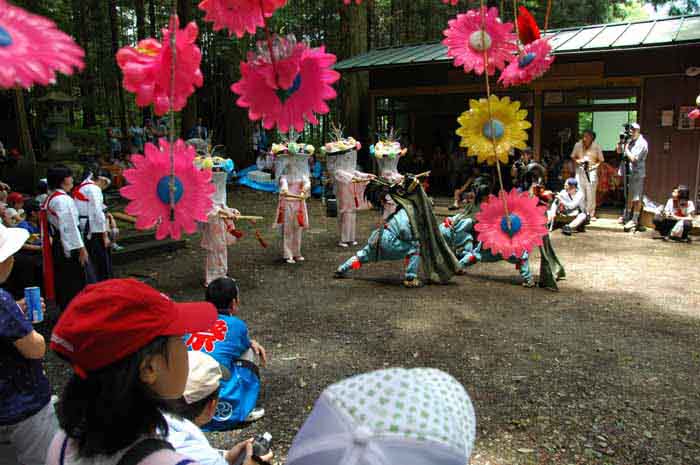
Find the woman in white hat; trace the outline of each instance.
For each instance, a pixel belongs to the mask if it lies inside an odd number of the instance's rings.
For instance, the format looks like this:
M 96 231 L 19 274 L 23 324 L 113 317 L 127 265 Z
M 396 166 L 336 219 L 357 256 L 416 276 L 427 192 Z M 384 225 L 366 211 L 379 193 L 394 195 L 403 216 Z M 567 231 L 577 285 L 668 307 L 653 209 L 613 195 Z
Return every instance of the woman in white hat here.
M 43 337 L 32 328 L 32 323 L 25 314 L 26 306 L 23 300 L 16 302 L 5 289 L 0 289 L 0 364 L 3 368 L 0 372 L 0 456 L 25 465 L 44 465 L 49 445 L 58 426 L 51 397 L 51 392 L 48 380 L 45 376 L 41 360 L 45 353 L 46 345 Z M 13 255 L 19 250 L 29 237 L 28 231 L 18 228 L 6 228 L 0 224 L 0 285 L 6 281 L 12 270 L 14 263 Z

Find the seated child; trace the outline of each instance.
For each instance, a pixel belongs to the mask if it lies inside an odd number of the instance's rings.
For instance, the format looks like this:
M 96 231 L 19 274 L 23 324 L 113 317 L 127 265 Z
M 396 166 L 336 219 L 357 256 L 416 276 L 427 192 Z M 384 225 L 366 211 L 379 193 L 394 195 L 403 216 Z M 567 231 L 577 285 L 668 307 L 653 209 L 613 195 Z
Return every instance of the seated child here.
M 229 370 L 222 366 L 211 356 L 199 351 L 188 351 L 189 374 L 182 398 L 168 402 L 168 408 L 172 413 L 164 414 L 168 425 L 168 434 L 167 439 L 173 446 L 177 452 L 193 459 L 203 465 L 227 465 L 235 463 L 239 458 L 240 454 L 247 454 L 247 460 L 251 460 L 252 448 L 249 441 L 241 442 L 228 451 L 220 451 L 211 447 L 206 437 L 200 428 L 211 420 L 216 411 L 220 392 L 220 382 L 229 380 L 231 376 Z M 272 458 L 272 453 L 260 459 L 268 461 Z
M 266 365 L 267 357 L 264 347 L 249 338 L 248 329 L 244 321 L 239 317 L 240 295 L 237 281 L 227 277 L 222 277 L 210 282 L 206 292 L 206 300 L 214 305 L 218 311 L 218 319 L 208 331 L 189 334 L 185 338 L 188 349 L 207 352 L 232 373 L 231 379 L 222 383 L 218 408 L 211 421 L 204 428 L 205 430 L 222 431 L 230 430 L 242 422 L 256 421 L 265 415 L 264 409 L 255 407 L 259 393 L 260 385 L 257 366 L 253 363 L 256 355 L 260 356 L 262 367 Z
M 65 387 L 57 408 L 60 430 L 55 436 L 46 458 L 46 465 L 111 465 L 122 463 L 145 465 L 184 465 L 196 463 L 173 450 L 171 445 L 157 432 L 168 430 L 161 408 L 166 400 L 182 398 L 187 380 L 189 359 L 181 337 L 188 332 L 201 331 L 212 325 L 216 318 L 216 310 L 211 304 L 204 302 L 176 303 L 159 291 L 133 279 L 113 279 L 89 286 L 74 298 L 58 320 L 51 337 L 51 349 L 68 362 L 72 375 Z

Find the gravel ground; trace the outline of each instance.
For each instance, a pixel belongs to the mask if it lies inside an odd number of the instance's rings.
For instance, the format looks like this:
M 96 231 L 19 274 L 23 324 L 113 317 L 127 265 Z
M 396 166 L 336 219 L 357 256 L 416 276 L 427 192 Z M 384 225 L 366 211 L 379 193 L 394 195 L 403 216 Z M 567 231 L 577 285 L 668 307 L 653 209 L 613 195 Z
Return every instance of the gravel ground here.
M 241 281 L 243 315 L 254 337 L 267 348 L 272 362 L 262 371 L 263 383 L 260 404 L 268 411 L 264 419 L 239 431 L 209 435 L 213 444 L 223 449 L 248 436 L 269 430 L 275 438 L 276 463 L 282 463 L 292 439 L 324 387 L 350 375 L 387 366 L 432 366 L 448 371 L 465 385 L 475 403 L 478 419 L 478 436 L 472 464 L 700 464 L 700 343 L 700 276 L 697 272 L 700 245 L 653 241 L 651 233 L 632 235 L 608 232 L 591 232 L 567 238 L 555 231 L 552 241 L 569 275 L 558 293 L 521 287 L 514 266 L 504 263 L 478 265 L 449 285 L 407 289 L 401 287 L 401 262 L 370 264 L 346 280 L 332 280 L 333 269 L 353 252 L 336 246 L 336 218 L 327 218 L 319 201 L 310 201 L 311 229 L 304 234 L 304 264 L 292 265 L 281 263 L 277 234 L 269 228 L 276 206 L 272 195 L 236 189 L 230 203 L 246 214 L 267 216 L 259 226 L 271 246 L 264 250 L 253 237 L 251 225 L 240 225 L 249 234 L 229 250 L 230 273 Z M 192 238 L 189 247 L 171 255 L 152 256 L 119 268 L 117 274 L 147 277 L 157 286 L 180 300 L 202 299 L 203 257 L 196 238 Z M 68 369 L 51 354 L 46 365 L 57 394 L 68 377 Z M 360 213 L 359 237 L 366 238 L 378 219 L 375 212 Z M 538 270 L 539 257 L 535 252 L 533 271 Z

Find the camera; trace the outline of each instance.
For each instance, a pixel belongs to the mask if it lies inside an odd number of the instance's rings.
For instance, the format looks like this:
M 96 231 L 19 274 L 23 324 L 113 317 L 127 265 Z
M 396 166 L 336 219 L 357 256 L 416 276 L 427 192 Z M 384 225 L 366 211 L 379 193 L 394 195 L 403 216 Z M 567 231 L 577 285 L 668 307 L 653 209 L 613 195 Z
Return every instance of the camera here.
M 625 144 L 631 139 L 631 124 L 627 123 L 626 122 L 623 126 L 623 131 L 619 133 L 620 144 L 624 145 Z
M 261 464 L 260 457 L 264 456 L 270 452 L 272 445 L 272 435 L 268 432 L 264 433 L 256 436 L 253 441 L 253 459 L 257 462 Z M 241 465 L 245 461 L 246 455 L 243 451 L 238 457 L 234 465 Z

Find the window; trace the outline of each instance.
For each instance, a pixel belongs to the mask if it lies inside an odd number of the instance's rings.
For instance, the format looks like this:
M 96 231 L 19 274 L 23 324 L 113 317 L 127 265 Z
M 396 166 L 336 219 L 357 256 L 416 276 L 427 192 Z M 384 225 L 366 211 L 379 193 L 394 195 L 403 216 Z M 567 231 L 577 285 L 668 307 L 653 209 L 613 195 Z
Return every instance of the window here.
M 637 111 L 601 111 L 599 112 L 582 112 L 578 113 L 578 131 L 579 135 L 586 129 L 592 129 L 597 135 L 596 141 L 600 144 L 603 150 L 608 151 L 614 151 L 619 140 L 619 135 L 623 129 L 622 124 L 636 122 L 637 116 Z

